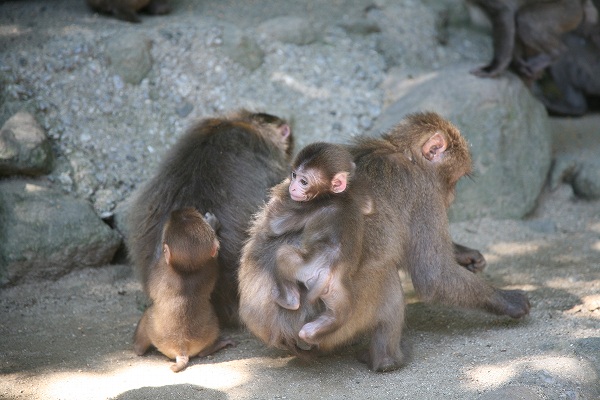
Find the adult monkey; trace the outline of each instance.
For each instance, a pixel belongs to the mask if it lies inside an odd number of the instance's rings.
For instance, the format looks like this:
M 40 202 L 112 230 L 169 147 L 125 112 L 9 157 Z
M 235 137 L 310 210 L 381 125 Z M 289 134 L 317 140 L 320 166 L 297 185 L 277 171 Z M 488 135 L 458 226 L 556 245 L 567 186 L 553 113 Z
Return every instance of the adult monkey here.
M 207 118 L 199 121 L 186 132 L 166 155 L 156 174 L 135 194 L 128 221 L 130 235 L 127 240 L 129 254 L 140 274 L 144 289 L 148 293 L 148 277 L 156 265 L 162 252 L 161 235 L 163 226 L 172 210 L 188 207 L 193 207 L 200 211 L 213 213 L 221 224 L 218 234 L 220 245 L 218 260 L 220 266 L 219 277 L 211 299 L 222 325 L 236 325 L 238 320 L 237 273 L 240 253 L 252 215 L 258 210 L 268 194 L 268 189 L 286 176 L 293 146 L 293 137 L 290 127 L 284 120 L 272 115 L 241 110 L 219 118 Z
M 582 21 L 597 19 L 597 12 L 591 0 L 466 0 L 481 7 L 490 19 L 492 24 L 494 53 L 492 61 L 487 65 L 474 69 L 472 73 L 481 77 L 496 77 L 512 64 L 520 75 L 528 79 L 535 79 L 540 72 L 554 61 L 567 49 L 561 39 L 561 35 L 577 28 Z
M 403 268 L 410 273 L 417 294 L 426 301 L 437 301 L 462 307 L 478 308 L 496 314 L 519 318 L 527 314 L 530 306 L 526 294 L 518 290 L 502 290 L 494 288 L 456 262 L 453 245 L 448 230 L 447 209 L 453 198 L 456 181 L 471 170 L 471 160 L 466 142 L 454 126 L 435 113 L 412 114 L 379 139 L 359 138 L 350 148 L 356 164 L 355 174 L 369 182 L 375 212 L 365 216 L 363 253 L 355 274 L 347 281 L 349 292 L 353 294 L 355 307 L 339 328 L 320 337 L 317 344 L 307 352 L 329 351 L 352 341 L 362 334 L 370 335 L 370 343 L 364 359 L 374 371 L 389 371 L 399 368 L 405 361 L 400 345 L 404 316 L 404 301 L 398 268 Z M 272 293 L 275 287 L 272 265 L 279 244 L 264 234 L 269 230 L 265 211 L 258 215 L 252 229 L 250 238 L 243 250 L 239 274 L 241 319 L 254 334 L 267 344 L 301 354 L 306 345 L 299 337 L 299 331 L 323 311 L 321 304 L 310 304 L 302 295 L 299 310 L 286 310 L 273 302 Z

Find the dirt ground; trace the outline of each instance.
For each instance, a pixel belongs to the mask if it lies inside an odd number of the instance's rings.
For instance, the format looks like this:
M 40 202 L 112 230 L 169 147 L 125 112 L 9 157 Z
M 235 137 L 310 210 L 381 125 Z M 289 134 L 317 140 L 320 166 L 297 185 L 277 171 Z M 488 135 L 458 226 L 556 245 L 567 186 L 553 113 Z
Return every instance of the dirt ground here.
M 144 296 L 128 265 L 113 265 L 75 272 L 57 281 L 26 284 L 0 290 L 0 399 L 147 399 L 166 398 L 191 399 L 219 398 L 246 399 L 354 398 L 375 399 L 597 399 L 600 394 L 600 202 L 576 200 L 569 185 L 561 185 L 557 190 L 544 194 L 534 215 L 525 221 L 481 220 L 452 224 L 452 234 L 456 241 L 481 249 L 489 262 L 483 276 L 499 287 L 524 289 L 529 293 L 533 307 L 529 316 L 520 322 L 475 311 L 452 309 L 418 302 L 407 283 L 406 290 L 409 301 L 405 337 L 413 357 L 405 367 L 395 372 L 380 374 L 371 372 L 354 358 L 356 348 L 352 348 L 309 362 L 302 362 L 284 353 L 267 348 L 242 329 L 225 331 L 239 344 L 203 359 L 194 359 L 186 370 L 175 375 L 169 368 L 170 362 L 156 350 L 140 358 L 133 353 L 131 342 L 133 331 L 142 311 Z

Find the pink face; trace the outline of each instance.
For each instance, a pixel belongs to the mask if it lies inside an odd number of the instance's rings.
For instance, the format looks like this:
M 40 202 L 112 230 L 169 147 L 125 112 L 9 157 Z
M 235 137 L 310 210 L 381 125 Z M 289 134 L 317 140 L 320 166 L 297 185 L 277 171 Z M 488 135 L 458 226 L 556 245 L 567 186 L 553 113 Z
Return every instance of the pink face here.
M 309 190 L 311 186 L 311 181 L 310 177 L 304 174 L 299 174 L 294 170 L 291 175 L 291 181 L 289 186 L 289 190 L 290 196 L 292 200 L 301 202 L 310 200 L 309 195 Z

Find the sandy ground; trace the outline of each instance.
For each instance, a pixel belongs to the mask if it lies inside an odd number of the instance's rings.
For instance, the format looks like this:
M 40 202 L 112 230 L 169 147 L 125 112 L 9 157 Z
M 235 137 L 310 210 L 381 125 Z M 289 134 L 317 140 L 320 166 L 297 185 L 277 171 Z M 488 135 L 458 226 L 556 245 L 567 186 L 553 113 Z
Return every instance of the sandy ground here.
M 455 240 L 482 249 L 489 263 L 483 275 L 497 286 L 527 290 L 533 306 L 530 316 L 521 321 L 491 316 L 477 311 L 457 310 L 418 302 L 407 284 L 408 306 L 406 340 L 412 352 L 412 359 L 406 367 L 394 372 L 382 374 L 373 373 L 355 359 L 353 348 L 307 363 L 265 347 L 245 331 L 227 331 L 239 344 L 204 359 L 194 359 L 185 371 L 175 374 L 169 368 L 170 362 L 157 351 L 138 358 L 131 349 L 131 336 L 142 311 L 143 295 L 128 265 L 114 265 L 76 272 L 55 282 L 40 282 L 4 289 L 0 293 L 0 397 L 8 399 L 143 399 L 166 398 L 190 399 L 211 398 L 251 399 L 296 398 L 401 398 L 412 399 L 451 398 L 596 399 L 600 394 L 600 203 L 576 200 L 567 184 L 544 196 L 534 217 L 526 221 L 503 221 L 481 220 L 451 225 Z

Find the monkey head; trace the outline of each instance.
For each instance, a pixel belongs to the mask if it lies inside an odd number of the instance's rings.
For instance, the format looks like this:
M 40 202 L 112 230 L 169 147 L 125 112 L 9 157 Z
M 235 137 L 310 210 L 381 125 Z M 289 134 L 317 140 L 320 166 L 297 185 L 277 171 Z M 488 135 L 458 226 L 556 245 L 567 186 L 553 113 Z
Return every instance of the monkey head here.
M 290 181 L 289 191 L 291 199 L 295 201 L 310 201 L 324 195 L 333 195 L 345 192 L 355 167 L 351 154 L 345 147 L 337 144 L 318 142 L 307 146 L 299 152 L 294 161 Z
M 163 229 L 162 241 L 163 247 L 163 254 L 168 265 L 182 272 L 190 272 L 196 270 L 209 260 L 213 259 L 217 256 L 220 244 L 212 227 L 197 210 L 191 207 L 187 207 L 182 209 L 172 211 Z

